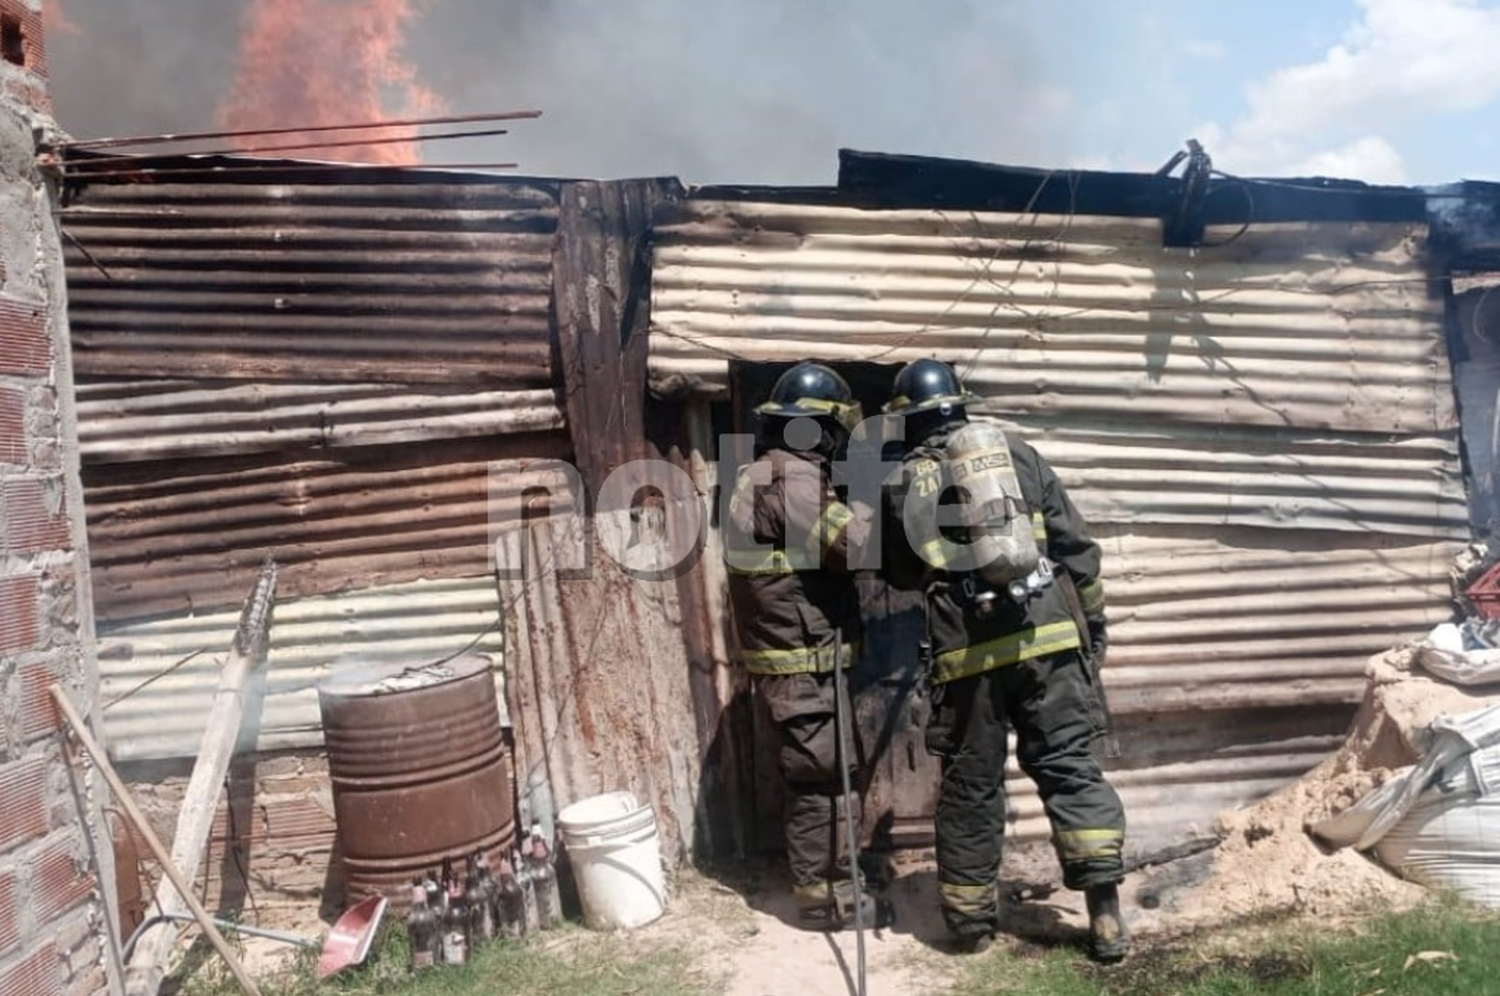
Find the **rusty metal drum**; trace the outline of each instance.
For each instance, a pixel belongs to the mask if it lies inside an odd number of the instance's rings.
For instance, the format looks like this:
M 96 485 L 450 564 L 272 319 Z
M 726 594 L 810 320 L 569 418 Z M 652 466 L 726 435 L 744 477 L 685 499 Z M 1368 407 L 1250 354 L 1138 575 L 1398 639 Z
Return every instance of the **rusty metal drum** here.
M 402 905 L 409 899 L 412 877 L 439 868 L 444 858 L 460 859 L 482 848 L 494 864 L 514 846 L 515 830 L 511 760 L 502 726 L 491 663 L 483 656 L 469 655 L 438 665 L 369 664 L 343 668 L 318 688 L 338 834 L 344 863 L 346 898 L 350 903 L 377 892 Z

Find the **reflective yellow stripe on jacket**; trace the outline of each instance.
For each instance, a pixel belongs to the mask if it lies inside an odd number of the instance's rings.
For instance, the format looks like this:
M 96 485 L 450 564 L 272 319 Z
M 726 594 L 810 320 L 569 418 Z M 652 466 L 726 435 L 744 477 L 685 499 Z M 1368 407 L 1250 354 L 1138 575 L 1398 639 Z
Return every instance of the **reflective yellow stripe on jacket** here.
M 994 639 L 937 655 L 934 665 L 933 681 L 944 682 L 966 677 L 1011 664 L 1081 647 L 1080 633 L 1071 619 L 1028 628 Z
M 841 502 L 833 502 L 828 505 L 810 531 L 806 544 L 809 552 L 820 558 L 837 543 L 853 517 L 851 510 Z
M 1102 582 L 1096 580 L 1088 584 L 1081 586 L 1078 590 L 1081 607 L 1085 615 L 1101 615 L 1105 608 L 1105 595 Z
M 725 550 L 725 558 L 728 569 L 733 573 L 745 575 L 778 575 L 819 568 L 818 559 L 802 550 L 739 550 L 730 548 Z
M 851 510 L 842 503 L 834 502 L 829 504 L 810 530 L 803 547 L 783 550 L 767 549 L 742 550 L 726 544 L 725 558 L 728 569 L 734 573 L 745 575 L 774 575 L 821 569 L 827 551 L 837 543 L 853 517 Z
M 833 655 L 831 646 L 810 647 L 745 650 L 740 651 L 740 660 L 750 674 L 777 675 L 829 672 L 833 670 Z M 843 644 L 841 651 L 841 665 L 846 668 L 852 666 L 858 655 L 858 643 Z

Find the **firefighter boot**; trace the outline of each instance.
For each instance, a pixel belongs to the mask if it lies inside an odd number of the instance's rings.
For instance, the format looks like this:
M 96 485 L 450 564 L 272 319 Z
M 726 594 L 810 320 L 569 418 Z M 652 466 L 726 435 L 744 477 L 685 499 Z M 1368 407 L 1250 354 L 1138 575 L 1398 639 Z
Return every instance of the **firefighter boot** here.
M 856 926 L 856 909 L 853 885 L 847 879 L 815 886 L 813 890 L 796 889 L 799 902 L 798 919 L 803 929 L 828 931 L 851 929 Z M 876 896 L 867 891 L 861 893 L 859 905 L 863 912 L 862 926 L 869 929 L 883 925 L 880 904 Z
M 1090 932 L 1089 949 L 1092 959 L 1102 963 L 1114 963 L 1123 960 L 1129 951 L 1131 942 L 1129 931 L 1120 910 L 1117 883 L 1093 886 L 1085 890 Z

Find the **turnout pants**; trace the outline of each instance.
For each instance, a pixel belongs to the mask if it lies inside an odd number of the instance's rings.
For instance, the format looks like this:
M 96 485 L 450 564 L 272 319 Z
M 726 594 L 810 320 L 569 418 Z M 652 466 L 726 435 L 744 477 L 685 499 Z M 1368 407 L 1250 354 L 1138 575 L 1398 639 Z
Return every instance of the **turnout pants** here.
M 844 813 L 851 806 L 857 828 L 860 812 L 857 790 L 857 727 L 847 698 L 844 711 L 850 727 L 851 796 L 843 797 L 839 767 L 838 733 L 835 718 L 835 676 L 831 673 L 756 676 L 755 682 L 780 732 L 779 766 L 787 799 L 785 822 L 786 846 L 795 895 L 805 905 L 816 905 L 830 900 L 830 884 L 850 878 L 850 868 L 845 846 Z
M 936 816 L 939 892 L 946 923 L 957 935 L 993 931 L 998 917 L 998 878 L 1006 809 L 1003 780 L 1007 749 L 1007 725 L 1016 732 L 1018 765 L 1036 784 L 1053 832 L 1053 841 L 1067 888 L 1080 889 L 1121 880 L 1125 817 L 1119 797 L 1106 780 L 1088 746 L 1106 725 L 1102 703 L 1091 666 L 1075 651 L 1006 666 L 934 686 L 932 714 L 926 732 L 927 749 L 941 757 L 942 780 Z

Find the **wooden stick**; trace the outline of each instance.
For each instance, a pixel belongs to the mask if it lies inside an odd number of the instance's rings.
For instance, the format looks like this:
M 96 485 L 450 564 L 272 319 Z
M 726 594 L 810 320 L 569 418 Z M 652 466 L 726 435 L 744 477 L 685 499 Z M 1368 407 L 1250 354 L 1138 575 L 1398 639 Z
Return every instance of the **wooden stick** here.
M 246 686 L 264 658 L 276 582 L 276 563 L 268 557 L 243 609 L 227 662 L 222 669 L 191 777 L 179 811 L 169 864 L 188 871 L 189 876 L 201 865 L 220 794 L 240 736 L 246 700 Z M 136 944 L 124 982 L 127 996 L 156 996 L 178 938 L 178 922 L 168 919 L 148 929 Z M 161 882 L 154 899 L 163 914 L 179 913 L 185 908 L 170 883 Z
M 75 735 L 95 763 L 123 809 L 144 839 L 156 858 L 216 950 L 225 961 L 246 996 L 261 996 L 259 990 L 201 905 L 192 894 L 191 887 L 173 865 L 166 850 L 141 812 L 132 796 L 111 765 L 105 752 L 88 731 L 85 721 L 61 685 L 52 685 L 51 693 L 59 708 L 72 727 Z

